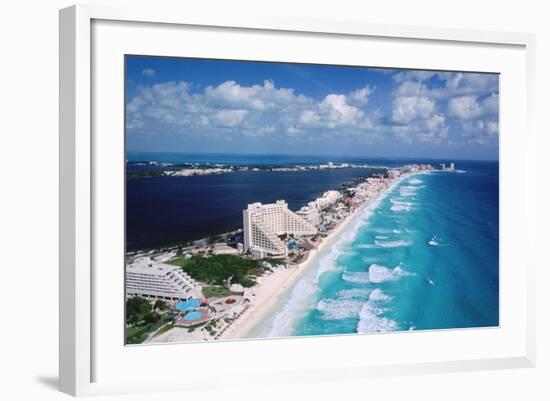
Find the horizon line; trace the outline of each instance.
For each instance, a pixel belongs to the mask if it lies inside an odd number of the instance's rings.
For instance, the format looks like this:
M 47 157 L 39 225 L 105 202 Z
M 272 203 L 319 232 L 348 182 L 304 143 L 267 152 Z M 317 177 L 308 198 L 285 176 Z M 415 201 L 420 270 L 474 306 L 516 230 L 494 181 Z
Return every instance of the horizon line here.
M 161 153 L 170 154 L 193 155 L 227 155 L 250 156 L 277 156 L 310 157 L 345 158 L 349 159 L 353 158 L 374 159 L 397 159 L 410 160 L 414 159 L 429 160 L 443 160 L 452 159 L 455 161 L 476 161 L 499 162 L 500 158 L 492 159 L 458 158 L 448 157 L 404 156 L 388 156 L 372 155 L 368 156 L 364 155 L 349 155 L 327 154 L 310 154 L 302 153 L 298 154 L 284 153 L 256 153 L 234 152 L 227 152 L 181 151 L 145 150 L 126 150 L 126 153 Z

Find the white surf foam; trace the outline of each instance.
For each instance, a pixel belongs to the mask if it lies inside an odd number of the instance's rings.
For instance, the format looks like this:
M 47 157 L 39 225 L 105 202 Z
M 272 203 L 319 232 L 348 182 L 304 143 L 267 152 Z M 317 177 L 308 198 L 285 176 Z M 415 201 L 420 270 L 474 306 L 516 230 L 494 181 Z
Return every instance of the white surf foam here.
M 383 293 L 382 289 L 376 288 L 369 295 L 369 301 L 378 302 L 386 302 L 391 300 L 393 298 Z
M 416 194 L 419 187 L 413 186 L 402 186 L 404 187 L 400 187 L 400 195 L 404 197 L 412 196 Z
M 384 282 L 397 280 L 402 277 L 411 274 L 402 270 L 401 266 L 397 266 L 393 269 L 382 265 L 372 264 L 366 272 L 345 272 L 342 277 L 343 280 L 349 282 L 359 284 L 376 283 L 376 284 Z
M 423 181 L 417 178 L 413 178 L 409 180 L 408 183 L 416 185 L 417 184 L 422 184 L 423 182 Z
M 357 333 L 382 332 L 391 331 L 396 329 L 396 323 L 388 318 L 381 316 L 382 310 L 373 305 L 370 301 L 362 305 L 362 307 L 359 313 L 359 317 L 360 319 L 357 326 Z
M 321 276 L 325 273 L 338 270 L 337 258 L 345 252 L 344 250 L 353 240 L 357 234 L 357 232 L 361 226 L 365 223 L 366 216 L 363 216 L 360 220 L 355 223 L 351 228 L 341 233 L 341 235 L 336 242 L 330 248 L 330 252 L 322 257 L 319 262 L 319 266 L 315 282 L 317 284 Z
M 404 201 L 391 198 L 390 200 L 392 204 L 391 209 L 391 211 L 410 211 L 412 206 L 415 204 L 412 202 Z
M 400 266 L 394 267 L 396 268 L 391 269 L 385 266 L 374 264 L 369 267 L 369 281 L 372 283 L 380 283 L 388 281 L 394 281 L 407 274 L 401 268 Z
M 336 255 L 332 252 L 327 255 L 326 255 L 320 260 L 316 278 L 315 282 L 319 282 L 318 281 L 323 274 L 331 271 L 335 271 L 338 270 L 337 264 L 336 261 L 337 255 Z
M 397 212 L 404 211 L 410 211 L 410 207 L 402 205 L 397 205 L 393 204 L 391 208 L 391 211 Z
M 352 288 L 348 289 L 345 289 L 341 290 L 336 294 L 338 298 L 345 299 L 357 299 L 367 300 L 370 295 L 371 291 L 371 290 L 367 288 Z
M 361 245 L 357 245 L 356 248 L 365 249 L 371 249 L 376 247 L 376 245 L 374 244 L 359 244 Z
M 414 203 L 409 201 L 406 201 L 394 198 L 390 198 L 390 202 L 394 205 L 399 205 L 410 206 L 414 205 Z
M 375 245 L 381 247 L 387 248 L 402 247 L 409 246 L 412 244 L 409 242 L 404 240 L 388 241 L 379 241 L 375 240 Z
M 305 309 L 311 304 L 311 299 L 317 288 L 315 282 L 311 278 L 306 276 L 299 281 L 293 289 L 290 298 L 281 311 L 276 315 L 271 325 L 261 334 L 266 337 L 285 336 L 291 335 L 293 329 L 294 319 Z
M 318 303 L 317 308 L 322 314 L 324 319 L 329 320 L 337 320 L 350 318 L 354 318 L 358 316 L 362 306 L 362 302 L 348 299 L 323 299 Z
M 369 274 L 369 272 L 347 272 L 343 274 L 342 279 L 345 281 L 352 283 L 362 284 L 366 283 L 370 283 Z

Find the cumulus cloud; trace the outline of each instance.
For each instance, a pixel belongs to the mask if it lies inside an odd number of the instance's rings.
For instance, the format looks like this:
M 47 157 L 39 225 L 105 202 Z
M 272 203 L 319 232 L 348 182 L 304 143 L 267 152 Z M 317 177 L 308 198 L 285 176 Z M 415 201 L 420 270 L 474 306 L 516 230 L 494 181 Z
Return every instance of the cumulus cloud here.
M 397 126 L 392 128 L 394 135 L 404 140 L 411 140 L 415 138 L 421 141 L 438 143 L 444 141 L 452 142 L 461 141 L 456 136 L 463 137 L 461 142 L 472 143 L 473 139 L 479 139 L 478 143 L 487 143 L 491 141 L 489 130 L 495 137 L 498 133 L 498 126 L 493 123 L 498 115 L 498 76 L 494 74 L 488 74 L 421 71 L 410 70 L 397 73 L 391 76 L 396 85 L 392 92 L 392 120 Z M 451 139 L 448 134 L 451 130 L 455 131 L 455 138 Z M 461 123 L 468 120 L 468 124 Z
M 156 73 L 154 69 L 150 68 L 146 68 L 142 70 L 141 73 L 144 76 L 150 78 L 154 77 Z
M 261 84 L 247 86 L 241 85 L 235 81 L 229 80 L 214 86 L 208 86 L 201 91 L 191 91 L 192 85 L 187 82 L 170 82 L 138 87 L 136 96 L 127 103 L 127 128 L 154 131 L 160 130 L 191 135 L 195 134 L 216 136 L 220 131 L 232 130 L 232 134 L 253 137 L 270 135 L 297 137 L 308 135 L 312 138 L 324 138 L 323 133 L 328 132 L 352 134 L 370 134 L 366 130 L 374 130 L 372 119 L 378 118 L 377 111 L 367 112 L 366 107 L 374 88 L 367 85 L 346 94 L 330 93 L 320 100 L 295 93 L 294 89 L 277 87 L 273 81 L 267 79 Z
M 477 101 L 475 96 L 463 96 L 450 99 L 448 105 L 448 111 L 450 116 L 455 117 L 462 119 L 470 119 L 479 116 L 482 112 L 482 107 Z
M 473 120 L 475 121 L 463 121 L 462 126 L 463 134 L 465 138 L 467 143 L 472 144 L 486 144 L 498 140 L 499 125 L 497 121 Z
M 498 95 L 493 93 L 489 96 L 480 102 L 476 96 L 462 96 L 451 98 L 448 103 L 448 110 L 449 116 L 461 119 L 470 119 L 482 116 L 496 114 L 498 113 Z
M 439 99 L 447 99 L 451 97 L 471 95 L 479 95 L 494 92 L 498 92 L 498 75 L 494 74 L 463 73 L 412 71 L 395 74 L 394 79 L 399 84 L 394 91 L 394 96 L 421 96 Z M 430 79 L 430 84 L 426 83 Z
M 215 85 L 201 87 L 185 81 L 171 81 L 136 87 L 136 95 L 127 101 L 127 129 L 132 132 L 165 135 L 175 135 L 198 139 L 206 137 L 237 141 L 263 137 L 282 143 L 290 141 L 314 143 L 334 143 L 334 141 L 365 144 L 396 140 L 407 143 L 418 142 L 438 143 L 454 141 L 461 135 L 467 143 L 488 143 L 498 138 L 498 77 L 484 74 L 443 73 L 424 71 L 403 71 L 386 78 L 392 85 L 376 98 L 387 96 L 388 103 L 382 107 L 379 100 L 373 105 L 372 95 L 379 89 L 359 82 L 356 88 L 346 93 L 328 92 L 318 99 L 298 93 L 295 89 L 280 87 L 268 79 L 254 85 L 244 85 L 234 80 L 227 80 Z
M 435 110 L 435 102 L 426 97 L 408 96 L 400 96 L 393 99 L 393 104 L 392 117 L 395 122 L 402 123 L 406 123 L 420 119 L 427 119 L 431 117 Z
M 370 95 L 374 92 L 375 88 L 368 85 L 366 85 L 366 86 L 360 89 L 354 91 L 349 94 L 349 99 L 350 97 L 351 101 L 356 102 L 357 104 L 365 106 L 368 102 L 369 98 Z

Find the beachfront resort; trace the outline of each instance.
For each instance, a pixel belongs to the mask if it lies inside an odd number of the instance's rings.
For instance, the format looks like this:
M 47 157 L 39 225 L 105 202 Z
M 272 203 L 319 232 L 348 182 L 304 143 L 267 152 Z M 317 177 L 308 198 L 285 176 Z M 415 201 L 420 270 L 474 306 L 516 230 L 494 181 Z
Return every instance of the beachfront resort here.
M 307 268 L 309 261 L 359 213 L 393 184 L 410 174 L 434 169 L 430 164 L 413 164 L 395 168 L 387 168 L 339 188 L 326 191 L 317 198 L 295 211 L 290 210 L 286 201 L 274 199 L 273 203 L 264 204 L 257 202 L 244 205 L 242 229 L 166 248 L 126 253 L 126 340 L 128 344 L 170 342 L 204 341 L 247 337 L 257 321 L 270 310 L 278 296 L 290 288 Z M 331 161 L 318 169 L 345 168 L 358 168 L 350 165 L 335 166 Z M 454 170 L 454 163 L 439 166 L 441 170 Z M 229 172 L 209 169 L 203 174 L 219 174 Z M 187 172 L 171 175 L 183 177 L 196 174 Z

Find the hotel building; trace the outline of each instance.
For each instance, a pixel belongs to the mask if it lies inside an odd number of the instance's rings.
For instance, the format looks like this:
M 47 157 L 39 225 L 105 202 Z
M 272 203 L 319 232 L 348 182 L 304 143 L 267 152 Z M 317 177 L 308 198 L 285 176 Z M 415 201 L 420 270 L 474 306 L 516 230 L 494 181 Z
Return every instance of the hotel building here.
M 314 202 L 310 202 L 307 206 L 302 207 L 301 209 L 296 212 L 296 214 L 311 224 L 316 227 L 320 224 L 320 216 L 319 211 L 316 206 Z
M 269 255 L 282 255 L 286 256 L 288 251 L 286 244 L 279 237 L 280 235 L 291 234 L 300 237 L 305 237 L 314 235 L 318 232 L 315 226 L 298 215 L 288 209 L 287 203 L 283 200 L 279 200 L 275 203 L 269 204 L 256 203 L 250 204 L 243 212 L 244 240 L 244 248 L 245 252 L 250 252 L 259 257 L 263 257 Z
M 201 287 L 185 273 L 179 269 L 179 267 L 161 263 L 157 264 L 152 264 L 149 258 L 144 260 L 139 260 L 127 266 L 126 271 L 126 295 L 128 298 L 138 296 L 142 298 L 153 300 L 159 299 L 166 300 L 178 300 L 201 296 Z
M 317 198 L 314 202 L 315 206 L 320 210 L 321 210 L 327 207 L 336 203 L 342 196 L 342 194 L 338 191 L 334 190 L 330 190 L 323 193 L 323 195 L 319 198 Z

